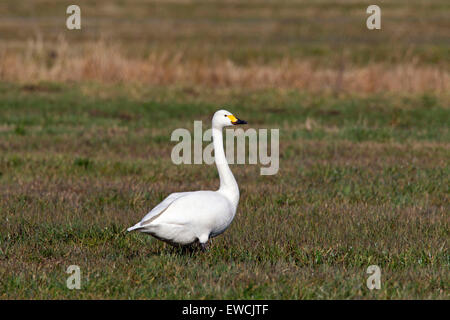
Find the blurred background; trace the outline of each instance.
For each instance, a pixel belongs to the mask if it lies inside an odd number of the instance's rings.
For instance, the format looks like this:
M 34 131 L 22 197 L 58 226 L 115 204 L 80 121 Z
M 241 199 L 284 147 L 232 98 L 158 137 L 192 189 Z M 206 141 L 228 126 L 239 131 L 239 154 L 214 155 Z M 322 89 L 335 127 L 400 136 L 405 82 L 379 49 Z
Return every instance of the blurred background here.
M 367 1 L 346 0 L 337 2 L 324 0 L 308 1 L 295 0 L 285 1 L 160 1 L 120 0 L 76 1 L 82 12 L 82 30 L 67 31 L 65 11 L 70 2 L 45 0 L 25 1 L 4 0 L 0 5 L 0 76 L 1 80 L 26 82 L 42 80 L 63 81 L 137 82 L 149 85 L 195 85 L 211 87 L 294 88 L 308 91 L 369 93 L 378 92 L 395 92 L 404 93 L 433 92 L 440 93 L 448 91 L 449 81 L 448 69 L 450 28 L 448 16 L 449 4 L 446 0 L 378 1 L 382 14 L 382 29 L 370 31 L 366 26 L 366 8 L 373 2 Z

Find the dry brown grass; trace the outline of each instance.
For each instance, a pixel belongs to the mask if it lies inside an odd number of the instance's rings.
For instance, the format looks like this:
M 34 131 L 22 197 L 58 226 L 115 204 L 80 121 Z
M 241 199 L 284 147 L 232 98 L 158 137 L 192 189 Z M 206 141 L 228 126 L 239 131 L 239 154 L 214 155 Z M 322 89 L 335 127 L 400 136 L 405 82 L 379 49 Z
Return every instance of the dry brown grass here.
M 380 92 L 417 93 L 425 92 L 442 93 L 450 91 L 450 73 L 437 65 L 424 65 L 411 61 L 406 63 L 393 65 L 380 63 L 372 63 L 362 66 L 357 66 L 350 63 L 343 63 L 337 68 L 323 66 L 318 68 L 313 61 L 288 58 L 266 64 L 255 62 L 245 65 L 238 65 L 227 59 L 210 59 L 206 61 L 195 61 L 184 57 L 183 53 L 164 52 L 148 54 L 146 58 L 128 57 L 119 46 L 102 41 L 86 43 L 74 51 L 62 37 L 55 45 L 46 45 L 40 39 L 29 41 L 26 49 L 18 53 L 4 48 L 0 52 L 0 81 L 11 81 L 25 83 L 36 81 L 57 81 L 69 82 L 96 81 L 104 83 L 141 83 L 151 85 L 198 85 L 207 87 L 264 88 L 292 88 L 314 92 L 376 93 Z

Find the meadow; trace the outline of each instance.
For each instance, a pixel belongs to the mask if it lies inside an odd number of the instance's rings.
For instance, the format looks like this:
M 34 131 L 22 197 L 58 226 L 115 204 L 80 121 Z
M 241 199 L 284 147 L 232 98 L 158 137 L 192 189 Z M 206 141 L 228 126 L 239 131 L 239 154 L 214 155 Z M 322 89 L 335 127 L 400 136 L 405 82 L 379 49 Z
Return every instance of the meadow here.
M 330 1 L 172 1 L 80 1 L 84 22 L 82 31 L 64 31 L 65 4 L 48 0 L 38 0 L 25 7 L 24 2 L 5 0 L 0 5 L 0 141 L 0 299 L 449 299 L 450 119 L 449 41 L 447 16 L 450 6 L 446 1 L 394 1 L 383 4 L 383 29 L 372 33 L 365 28 L 367 2 L 346 0 L 336 4 Z M 237 214 L 229 230 L 213 240 L 209 251 L 186 253 L 150 237 L 125 231 L 171 192 L 218 188 L 218 175 L 214 165 L 176 165 L 172 163 L 170 134 L 177 128 L 193 129 L 193 120 L 202 120 L 207 127 L 214 111 L 224 107 L 248 122 L 247 128 L 280 128 L 280 171 L 274 176 L 260 176 L 260 165 L 231 165 L 242 192 Z M 370 291 L 366 286 L 368 265 L 380 266 L 382 289 Z M 80 291 L 66 288 L 68 265 L 79 265 L 82 274 Z

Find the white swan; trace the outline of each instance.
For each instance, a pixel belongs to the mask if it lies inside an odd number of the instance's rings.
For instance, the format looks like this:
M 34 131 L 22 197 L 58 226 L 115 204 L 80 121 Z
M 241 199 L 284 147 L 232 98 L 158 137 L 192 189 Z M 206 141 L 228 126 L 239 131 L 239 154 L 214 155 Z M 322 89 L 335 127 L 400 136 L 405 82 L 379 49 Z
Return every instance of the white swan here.
M 219 110 L 214 115 L 212 121 L 212 132 L 215 161 L 220 176 L 220 188 L 216 191 L 201 191 L 172 193 L 153 209 L 137 224 L 127 229 L 129 231 L 135 230 L 152 235 L 156 238 L 175 245 L 188 245 L 198 241 L 204 250 L 209 239 L 223 233 L 230 225 L 235 215 L 239 199 L 239 191 L 237 183 L 229 167 L 224 153 L 222 129 L 227 126 L 242 124 L 248 123 L 237 118 L 227 110 Z

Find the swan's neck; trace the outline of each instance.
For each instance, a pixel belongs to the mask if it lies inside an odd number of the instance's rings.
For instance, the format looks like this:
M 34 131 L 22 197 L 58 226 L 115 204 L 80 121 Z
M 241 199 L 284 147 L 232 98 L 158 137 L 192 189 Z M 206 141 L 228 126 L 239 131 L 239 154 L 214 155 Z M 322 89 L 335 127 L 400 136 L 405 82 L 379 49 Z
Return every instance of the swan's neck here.
M 236 209 L 239 199 L 239 192 L 238 185 L 229 167 L 225 154 L 223 145 L 223 141 L 222 128 L 218 128 L 213 125 L 212 132 L 213 141 L 214 147 L 214 151 L 215 161 L 218 171 L 220 179 L 220 187 L 218 191 L 227 197 Z

